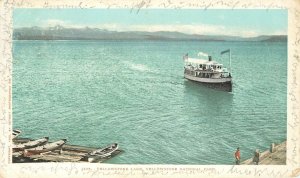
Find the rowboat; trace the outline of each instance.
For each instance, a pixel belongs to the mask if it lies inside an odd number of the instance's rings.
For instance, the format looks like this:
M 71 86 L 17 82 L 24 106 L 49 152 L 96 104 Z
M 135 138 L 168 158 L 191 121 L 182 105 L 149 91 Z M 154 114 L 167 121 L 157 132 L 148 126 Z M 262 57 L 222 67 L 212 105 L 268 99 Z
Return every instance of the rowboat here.
M 21 134 L 21 130 L 19 130 L 15 129 L 14 131 L 13 129 L 12 135 L 12 139 L 16 138 L 17 136 Z
M 54 142 L 50 143 L 40 146 L 34 148 L 26 149 L 24 151 L 24 156 L 29 156 L 31 155 L 43 153 L 56 150 L 59 149 L 63 148 L 61 147 L 68 141 L 65 139 L 61 139 L 61 140 Z
M 87 160 L 89 162 L 95 162 L 100 159 L 103 158 L 105 158 L 111 156 L 113 152 L 114 153 L 117 149 L 118 151 L 118 145 L 117 143 L 113 143 L 113 144 L 108 145 L 103 148 L 100 148 L 91 152 L 90 152 L 82 158 L 84 159 L 82 160 Z
M 47 143 L 49 139 L 49 137 L 45 137 L 40 139 L 35 140 L 20 144 L 13 144 L 13 151 L 23 151 L 21 150 L 32 148 L 43 145 Z

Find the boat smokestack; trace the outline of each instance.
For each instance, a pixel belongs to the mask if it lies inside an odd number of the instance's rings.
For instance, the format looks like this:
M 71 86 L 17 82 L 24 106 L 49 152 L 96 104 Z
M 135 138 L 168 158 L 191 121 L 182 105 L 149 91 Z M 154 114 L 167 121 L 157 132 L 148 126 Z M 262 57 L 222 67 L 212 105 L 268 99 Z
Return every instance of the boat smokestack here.
M 210 62 L 211 60 L 212 62 L 212 56 L 208 56 Z

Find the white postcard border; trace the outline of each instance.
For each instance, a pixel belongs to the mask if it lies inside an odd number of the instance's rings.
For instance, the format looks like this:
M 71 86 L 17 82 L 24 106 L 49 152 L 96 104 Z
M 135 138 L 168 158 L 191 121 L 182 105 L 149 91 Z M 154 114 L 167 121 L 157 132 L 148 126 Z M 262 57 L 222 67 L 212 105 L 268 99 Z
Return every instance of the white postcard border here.
M 248 0 L 244 1 L 232 0 L 157 0 L 137 0 L 127 1 L 113 0 L 109 1 L 101 0 L 89 0 L 85 1 L 75 0 L 70 1 L 64 0 L 60 1 L 34 0 L 7 0 L 0 2 L 0 73 L 0 178 L 4 178 L 51 177 L 91 177 L 95 178 L 110 177 L 118 177 L 122 178 L 127 177 L 167 177 L 171 178 L 176 177 L 279 177 L 295 177 L 300 176 L 300 110 L 299 106 L 300 98 L 300 89 L 299 85 L 300 69 L 300 0 L 284 1 L 285 0 L 267 1 Z M 12 54 L 12 12 L 14 8 L 80 8 L 84 9 L 89 8 L 129 8 L 138 13 L 140 9 L 150 8 L 191 9 L 267 9 L 288 9 L 288 64 L 287 119 L 287 164 L 282 166 L 252 165 L 173 165 L 139 165 L 105 164 L 73 163 L 32 163 L 12 164 L 10 144 L 12 127 L 12 67 L 13 63 Z

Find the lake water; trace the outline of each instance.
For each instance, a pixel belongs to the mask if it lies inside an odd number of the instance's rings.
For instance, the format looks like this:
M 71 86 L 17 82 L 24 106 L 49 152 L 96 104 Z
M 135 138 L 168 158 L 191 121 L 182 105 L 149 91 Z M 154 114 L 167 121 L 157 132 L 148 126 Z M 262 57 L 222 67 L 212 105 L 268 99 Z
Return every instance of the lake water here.
M 108 163 L 137 164 L 234 164 L 233 154 L 238 146 L 241 150 L 242 160 L 252 157 L 253 151 L 257 149 L 263 150 L 268 149 L 271 143 L 284 141 L 286 137 L 287 125 L 287 42 L 210 42 L 188 41 L 13 41 L 13 128 L 23 130 L 22 137 L 37 138 L 49 136 L 51 141 L 67 137 L 69 144 L 99 147 L 115 142 L 119 143 L 120 147 L 125 152 L 108 161 Z M 233 89 L 232 93 L 213 90 L 183 78 L 183 64 L 182 56 L 187 53 L 195 58 L 197 53 L 201 51 L 211 54 L 213 58 L 227 66 L 229 65 L 228 55 L 220 56 L 220 52 L 229 48 L 232 50 L 232 63 Z

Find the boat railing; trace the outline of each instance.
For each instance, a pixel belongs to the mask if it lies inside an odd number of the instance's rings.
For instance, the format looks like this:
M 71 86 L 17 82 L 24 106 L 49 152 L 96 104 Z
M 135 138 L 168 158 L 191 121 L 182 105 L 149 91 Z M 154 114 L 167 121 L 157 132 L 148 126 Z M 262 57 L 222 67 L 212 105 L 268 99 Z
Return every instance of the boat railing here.
M 188 68 L 185 68 L 184 73 L 191 76 L 202 78 L 231 78 L 231 74 L 227 71 L 220 71 L 222 72 L 216 71 L 211 71 L 205 70 L 207 71 L 199 70 L 192 70 Z M 216 74 L 222 74 L 218 77 L 214 77 L 213 75 Z
M 208 69 L 203 70 L 191 68 L 185 68 L 185 72 L 186 70 L 189 71 L 197 72 L 208 73 L 230 73 L 228 71 L 224 71 L 210 70 L 206 70 Z

